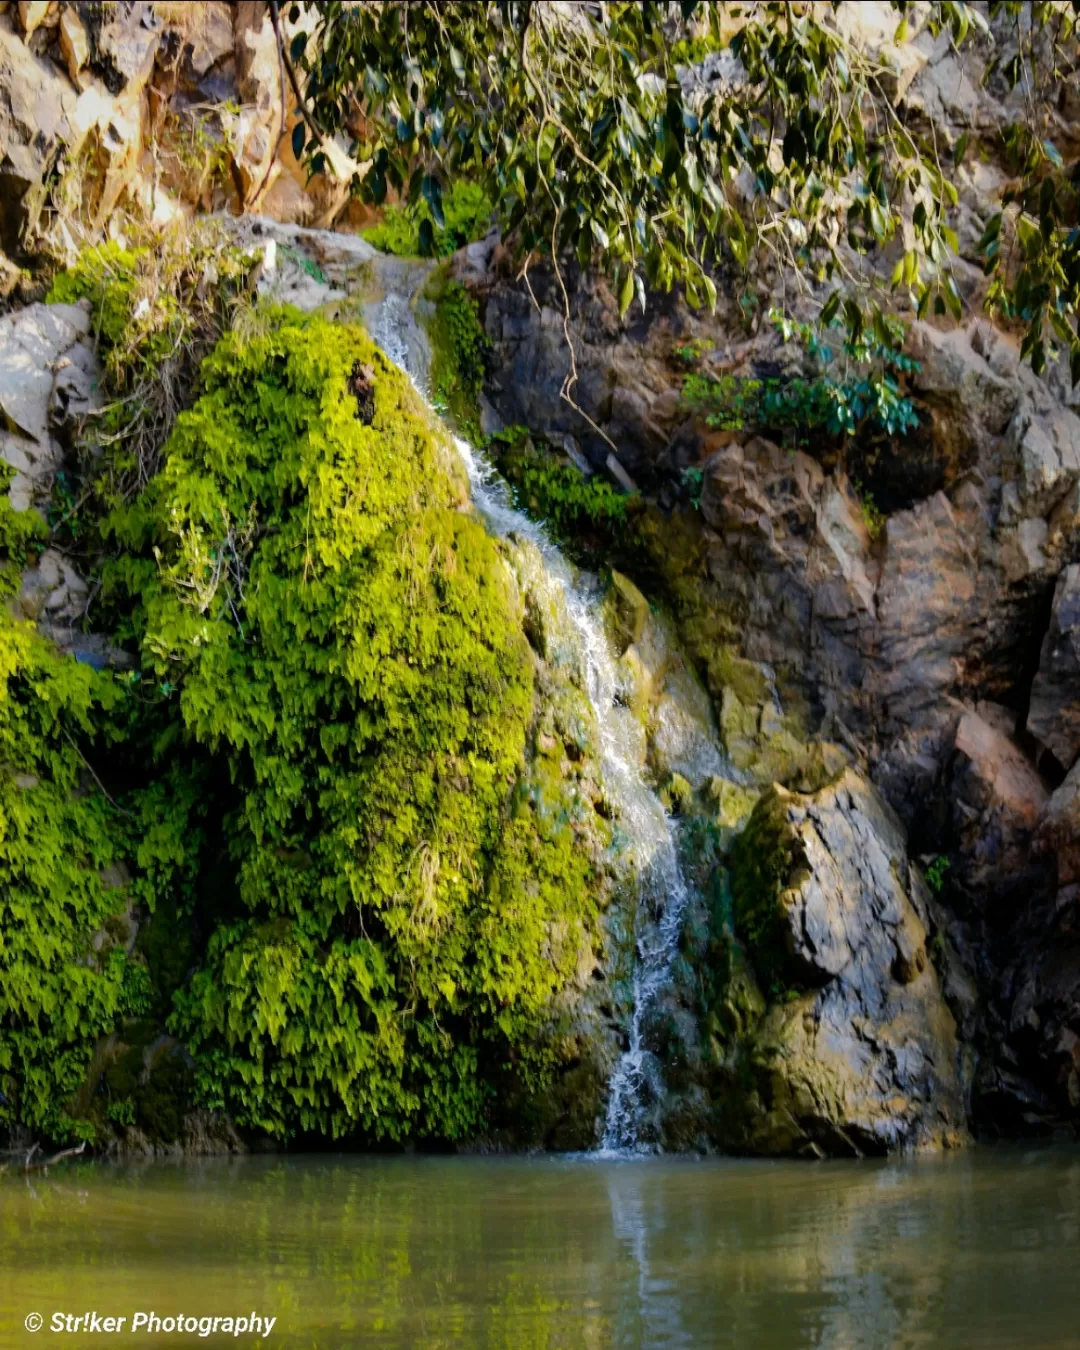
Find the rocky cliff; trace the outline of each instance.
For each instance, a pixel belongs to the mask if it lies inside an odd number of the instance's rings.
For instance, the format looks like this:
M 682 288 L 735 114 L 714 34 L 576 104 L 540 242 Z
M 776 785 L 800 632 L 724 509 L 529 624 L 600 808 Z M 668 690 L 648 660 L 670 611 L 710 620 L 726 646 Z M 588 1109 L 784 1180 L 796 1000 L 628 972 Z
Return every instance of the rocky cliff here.
M 763 276 L 750 308 L 743 283 L 728 277 L 715 317 L 660 295 L 623 320 L 605 282 L 568 266 L 569 313 L 554 275 L 536 266 L 525 285 L 507 267 L 494 237 L 464 249 L 454 267 L 479 301 L 489 341 L 483 427 L 522 424 L 547 445 L 547 456 L 636 492 L 627 533 L 608 542 L 613 578 L 609 622 L 629 700 L 642 718 L 641 759 L 682 820 L 688 866 L 698 881 L 673 985 L 646 1028 L 665 1075 L 650 1128 L 657 1143 L 769 1152 L 856 1153 L 958 1142 L 972 1132 L 1044 1132 L 1080 1123 L 1080 426 L 1076 396 L 1062 370 L 1037 379 L 1020 359 L 1015 335 L 980 316 L 984 279 L 968 257 L 1008 178 L 994 139 L 1012 113 L 1000 91 L 975 87 L 949 43 L 923 35 L 894 74 L 897 107 L 953 145 L 968 134 L 982 147 L 957 169 L 963 322 L 912 322 L 906 387 L 919 420 L 904 433 L 784 440 L 755 426 L 713 426 L 685 397 L 690 364 L 714 379 L 790 381 L 806 374 L 806 352 L 760 319 L 773 302 L 799 316 L 805 303 L 787 277 Z M 336 172 L 308 183 L 289 153 L 291 100 L 264 5 L 0 5 L 0 291 L 10 311 L 0 322 L 0 454 L 13 471 L 11 505 L 44 509 L 66 457 L 99 400 L 97 355 L 84 308 L 40 304 L 42 270 L 135 219 L 158 223 L 224 209 L 303 225 L 354 227 L 360 219 L 347 201 L 352 166 L 339 146 L 326 147 Z M 17 605 L 64 649 L 103 662 L 102 640 L 83 631 L 88 582 L 54 546 L 26 572 Z M 545 1116 L 537 1137 L 554 1144 L 588 1144 L 611 1051 L 606 989 L 580 1024 L 575 1066 L 582 1083 L 557 1104 L 570 1129 Z M 338 265 L 318 237 L 292 234 L 291 285 L 308 290 L 304 307 L 345 302 L 362 284 L 352 262 L 321 292 L 312 272 Z M 869 5 L 859 6 L 868 41 L 892 59 Z M 569 324 L 576 377 L 572 403 L 561 396 L 571 369 L 564 324 Z M 1065 107 L 1061 143 L 1076 138 Z
M 1077 558 L 1080 553 L 1080 421 L 1068 375 L 1055 367 L 1038 379 L 1020 359 L 1017 339 L 979 315 L 983 275 L 960 259 L 968 311 L 960 325 L 915 321 L 910 328 L 908 390 L 919 421 L 908 433 L 781 443 L 748 427 L 716 429 L 685 397 L 688 357 L 713 380 L 788 381 L 806 375 L 806 351 L 745 311 L 745 291 L 731 286 L 712 318 L 660 295 L 643 315 L 623 320 L 604 282 L 574 274 L 569 289 L 575 380 L 571 402 L 561 396 L 570 373 L 561 289 L 550 274 L 533 271 L 529 291 L 503 272 L 490 242 L 467 250 L 460 267 L 482 296 L 492 347 L 489 420 L 528 424 L 564 457 L 641 488 L 647 499 L 626 564 L 640 584 L 664 599 L 713 699 L 725 752 L 754 788 L 804 786 L 811 749 L 824 745 L 873 783 L 907 835 L 906 855 L 929 866 L 934 889 L 915 902 L 959 1036 L 976 1058 L 970 1112 L 977 1130 L 1050 1129 L 1077 1118 L 1080 1095 L 1080 968 L 1076 959 L 1077 899 L 1075 867 L 1077 732 Z M 927 38 L 897 100 L 908 117 L 932 116 L 948 141 L 975 134 L 985 147 L 975 164 L 961 168 L 961 254 L 972 247 L 1006 180 L 992 148 L 1009 107 L 971 86 L 946 43 Z M 789 279 L 764 277 L 754 298 L 754 315 L 776 304 L 798 315 L 801 302 Z M 906 1035 L 912 1043 L 937 1042 L 940 1023 Z M 941 1120 L 959 1124 L 955 1094 Z M 798 1057 L 813 1060 L 812 1042 L 802 1042 Z

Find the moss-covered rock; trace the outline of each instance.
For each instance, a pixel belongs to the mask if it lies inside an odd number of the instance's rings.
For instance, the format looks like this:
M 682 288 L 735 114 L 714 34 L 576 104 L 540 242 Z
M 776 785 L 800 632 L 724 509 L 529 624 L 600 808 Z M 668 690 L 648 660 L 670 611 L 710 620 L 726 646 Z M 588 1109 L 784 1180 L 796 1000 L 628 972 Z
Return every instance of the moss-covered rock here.
M 550 756 L 537 733 L 538 660 L 526 641 L 522 599 L 499 548 L 465 506 L 464 474 L 448 442 L 403 377 L 358 329 L 280 316 L 261 335 L 226 338 L 203 367 L 201 397 L 175 426 L 157 479 L 110 523 L 128 555 L 109 575 L 117 605 L 127 593 L 144 663 L 171 701 L 188 745 L 221 764 L 226 882 L 201 966 L 178 993 L 172 1026 L 194 1053 L 194 1097 L 258 1131 L 462 1138 L 481 1128 L 495 1084 L 511 1061 L 539 1081 L 550 1072 L 549 1026 L 556 997 L 577 975 L 598 915 L 597 850 L 582 839 L 593 805 L 566 764 L 583 760 L 572 713 L 553 710 L 565 753 Z

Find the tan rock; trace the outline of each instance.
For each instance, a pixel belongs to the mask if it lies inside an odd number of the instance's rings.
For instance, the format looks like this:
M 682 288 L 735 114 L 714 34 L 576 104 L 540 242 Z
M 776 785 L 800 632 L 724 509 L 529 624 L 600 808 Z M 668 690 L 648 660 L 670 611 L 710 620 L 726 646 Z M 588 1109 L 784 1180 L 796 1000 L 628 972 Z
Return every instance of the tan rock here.
M 77 88 L 83 88 L 84 82 L 82 72 L 90 57 L 89 37 L 77 9 L 71 6 L 65 6 L 59 15 L 59 39 L 60 49 L 71 79 Z
M 45 22 L 51 6 L 48 0 L 19 0 L 17 7 L 19 22 L 25 36 L 28 40 L 35 30 Z

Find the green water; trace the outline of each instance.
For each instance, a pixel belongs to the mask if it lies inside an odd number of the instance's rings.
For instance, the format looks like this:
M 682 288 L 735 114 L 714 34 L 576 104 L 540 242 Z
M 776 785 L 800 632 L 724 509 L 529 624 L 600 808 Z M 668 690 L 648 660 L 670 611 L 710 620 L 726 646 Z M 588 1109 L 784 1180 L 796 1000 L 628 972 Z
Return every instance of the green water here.
M 618 1163 L 582 1159 L 378 1158 L 264 1158 L 139 1167 L 67 1166 L 28 1181 L 21 1175 L 0 1178 L 0 1345 L 245 1345 L 526 1350 L 727 1346 L 859 1350 L 869 1347 L 1022 1347 L 1039 1350 L 1080 1345 L 1080 1149 L 1028 1151 L 1010 1147 L 897 1163 L 810 1164 L 672 1160 Z M 275 1316 L 270 1336 L 51 1332 L 53 1313 L 132 1316 Z M 36 1310 L 46 1321 L 36 1336 L 23 1329 L 24 1318 Z

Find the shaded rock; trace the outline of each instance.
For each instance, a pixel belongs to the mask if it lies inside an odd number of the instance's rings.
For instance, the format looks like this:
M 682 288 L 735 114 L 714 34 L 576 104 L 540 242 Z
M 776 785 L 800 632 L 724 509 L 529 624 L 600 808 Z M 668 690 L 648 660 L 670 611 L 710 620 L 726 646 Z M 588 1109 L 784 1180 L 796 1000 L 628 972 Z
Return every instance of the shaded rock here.
M 1033 736 L 1049 749 L 1064 769 L 1069 770 L 1080 753 L 1080 565 L 1074 564 L 1061 571 L 1055 588 L 1050 625 L 1043 643 L 1038 671 L 1031 690 L 1027 727 Z
M 966 1138 L 965 1083 L 955 1025 L 927 951 L 927 894 L 917 871 L 908 864 L 903 828 L 872 786 L 850 769 L 831 785 L 809 796 L 774 788 L 758 803 L 734 854 L 733 888 L 736 930 L 769 1003 L 765 1013 L 721 1046 L 720 1079 L 731 1097 L 714 1092 L 721 1143 L 765 1153 L 856 1154 L 960 1143 Z
M 1037 846 L 1040 851 L 1057 859 L 1057 881 L 1060 887 L 1070 887 L 1080 884 L 1080 763 L 1077 763 L 1045 804 L 1037 826 Z
M 16 256 L 35 227 L 46 199 L 46 181 L 64 145 L 76 153 L 80 139 L 72 132 L 76 95 L 65 75 L 52 62 L 35 56 L 4 19 L 0 19 L 0 248 Z
M 965 711 L 957 724 L 947 797 L 951 803 L 957 851 L 953 869 L 955 879 L 971 900 L 1008 912 L 1010 901 L 1038 886 L 1044 870 L 1031 862 L 1031 847 L 1035 829 L 1049 794 L 1037 772 L 1017 746 L 1003 732 L 974 711 Z
M 726 766 L 719 748 L 719 738 L 708 695 L 681 657 L 667 672 L 653 710 L 650 728 L 649 757 L 657 782 L 677 776 L 685 781 L 691 789 L 698 790 L 726 771 Z

